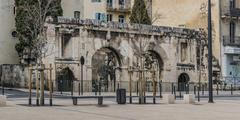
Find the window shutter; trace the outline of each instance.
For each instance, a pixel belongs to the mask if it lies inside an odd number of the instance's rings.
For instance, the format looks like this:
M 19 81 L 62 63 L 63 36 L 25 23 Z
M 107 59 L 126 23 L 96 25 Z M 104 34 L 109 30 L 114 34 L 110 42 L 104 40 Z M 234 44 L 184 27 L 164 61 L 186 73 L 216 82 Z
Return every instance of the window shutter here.
M 103 13 L 101 15 L 101 21 L 106 21 L 106 15 L 107 14 Z

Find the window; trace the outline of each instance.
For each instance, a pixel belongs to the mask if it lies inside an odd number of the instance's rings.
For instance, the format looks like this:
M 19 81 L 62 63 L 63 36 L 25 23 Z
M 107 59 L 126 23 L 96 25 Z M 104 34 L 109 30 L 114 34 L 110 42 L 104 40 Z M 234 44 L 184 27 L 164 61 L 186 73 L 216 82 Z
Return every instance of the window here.
M 119 0 L 119 5 L 121 9 L 123 9 L 125 4 L 125 0 Z
M 107 0 L 107 3 L 108 7 L 112 7 L 113 5 L 113 1 L 111 0 Z
M 102 21 L 106 21 L 106 14 L 104 13 L 96 13 L 95 15 L 95 19 L 98 20 Z
M 236 5 L 236 1 L 234 0 L 230 0 L 230 8 L 235 8 Z
M 125 16 L 123 15 L 119 15 L 119 23 L 124 23 L 125 21 Z
M 72 35 L 70 34 L 63 34 L 62 37 L 61 43 L 62 41 L 61 45 L 62 43 L 61 49 L 62 53 L 62 57 L 67 58 L 72 57 L 73 50 L 72 47 L 73 49 L 72 43 L 72 39 L 71 41 Z
M 119 0 L 119 5 L 124 5 L 125 1 L 126 0 Z
M 101 0 L 92 0 L 92 2 L 101 2 Z
M 235 39 L 235 25 L 236 27 L 235 22 L 231 21 L 230 24 L 230 32 L 229 30 L 230 34 L 230 43 L 234 43 L 235 41 L 234 37 Z
M 107 14 L 107 22 L 110 21 L 112 21 L 112 14 Z
M 185 62 L 187 59 L 187 54 L 188 56 L 187 49 L 187 43 L 181 43 L 181 62 Z
M 80 11 L 74 11 L 74 18 L 80 19 Z

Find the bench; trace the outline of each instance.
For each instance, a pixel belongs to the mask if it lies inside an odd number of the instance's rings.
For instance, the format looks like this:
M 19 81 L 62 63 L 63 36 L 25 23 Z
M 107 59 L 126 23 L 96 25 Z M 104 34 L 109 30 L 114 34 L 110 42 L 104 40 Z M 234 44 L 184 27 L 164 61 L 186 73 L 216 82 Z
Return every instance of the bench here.
M 103 103 L 103 96 L 74 96 L 73 98 L 72 96 L 73 104 L 73 105 L 77 105 L 78 101 L 77 103 L 78 99 L 92 99 L 90 98 L 98 99 L 98 105 L 102 105 Z

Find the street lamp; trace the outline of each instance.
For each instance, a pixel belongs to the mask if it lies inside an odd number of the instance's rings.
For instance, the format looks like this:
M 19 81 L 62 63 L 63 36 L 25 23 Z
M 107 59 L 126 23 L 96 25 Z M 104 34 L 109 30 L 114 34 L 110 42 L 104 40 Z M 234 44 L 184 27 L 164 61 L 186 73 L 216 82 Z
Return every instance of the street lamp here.
M 213 84 L 212 79 L 212 73 L 213 75 L 212 70 L 212 31 L 211 16 L 211 0 L 208 0 L 208 72 L 209 76 L 208 74 L 209 90 L 209 101 L 207 102 L 212 103 L 213 103 L 213 89 L 212 82 Z

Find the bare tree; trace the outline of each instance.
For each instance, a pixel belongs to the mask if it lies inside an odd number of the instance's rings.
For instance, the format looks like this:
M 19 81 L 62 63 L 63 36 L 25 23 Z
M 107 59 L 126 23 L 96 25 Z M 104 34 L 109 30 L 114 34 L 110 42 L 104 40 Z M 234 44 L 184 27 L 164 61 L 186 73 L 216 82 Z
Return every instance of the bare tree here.
M 24 20 L 19 21 L 24 23 L 24 32 L 18 32 L 18 36 L 21 40 L 20 41 L 26 44 L 28 44 L 28 46 L 24 48 L 25 53 L 27 53 L 29 58 L 33 57 L 37 60 L 35 62 L 42 64 L 42 58 L 43 54 L 47 52 L 46 46 L 47 42 L 46 33 L 46 26 L 45 28 L 46 19 L 48 16 L 52 16 L 52 13 L 54 13 L 58 11 L 58 4 L 55 3 L 58 2 L 62 2 L 59 0 L 22 0 L 21 3 L 22 1 L 21 5 L 16 9 L 24 11 Z

